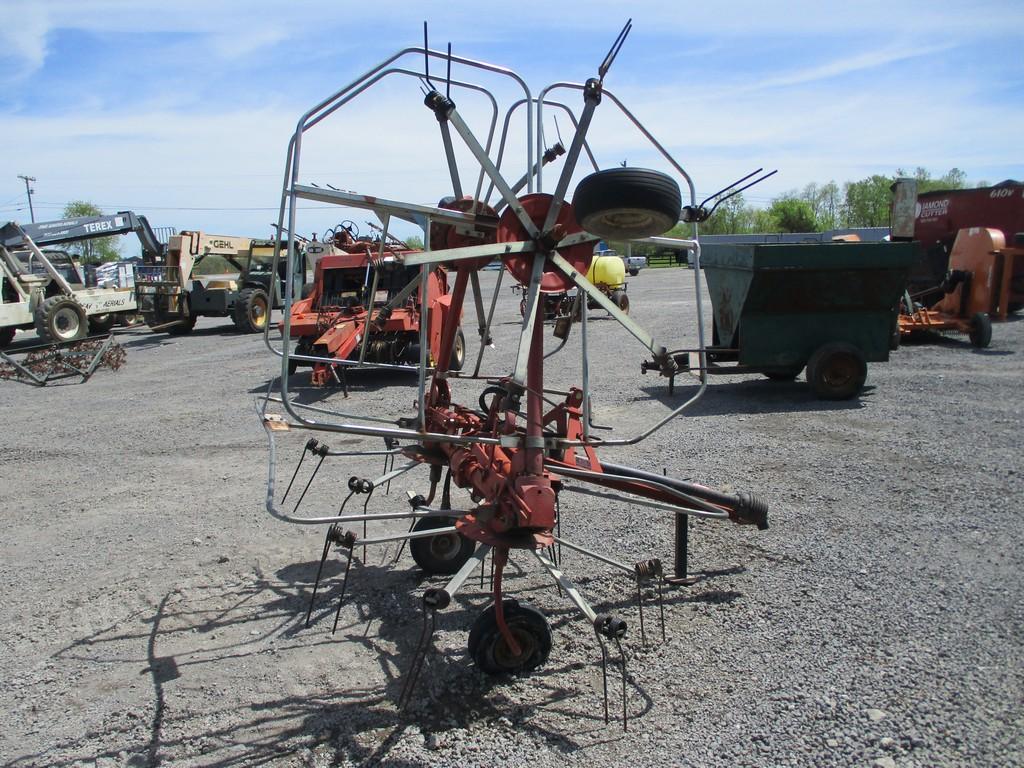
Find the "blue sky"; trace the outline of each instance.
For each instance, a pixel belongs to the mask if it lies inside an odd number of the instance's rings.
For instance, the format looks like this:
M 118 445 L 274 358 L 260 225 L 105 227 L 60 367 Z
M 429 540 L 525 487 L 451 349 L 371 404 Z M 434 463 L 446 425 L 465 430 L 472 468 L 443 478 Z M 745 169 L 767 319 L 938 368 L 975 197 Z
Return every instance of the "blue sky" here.
M 430 21 L 432 48 L 452 42 L 455 53 L 507 66 L 521 74 L 535 91 L 555 81 L 581 82 L 591 76 L 629 13 L 635 26 L 605 83 L 691 173 L 699 194 L 712 192 L 759 166 L 779 169 L 778 175 L 747 194 L 755 205 L 810 182 L 844 181 L 921 166 L 938 175 L 959 166 L 972 181 L 1024 178 L 1018 135 L 1024 116 L 1024 58 L 1018 50 L 1024 2 L 730 2 L 721 4 L 588 2 L 436 3 L 263 2 L 72 0 L 0 1 L 0 219 L 29 220 L 21 174 L 35 175 L 36 219 L 57 218 L 68 199 L 87 199 L 110 211 L 130 209 L 147 215 L 154 225 L 254 236 L 268 236 L 279 198 L 288 138 L 302 112 L 397 50 L 421 43 L 421 21 Z M 308 138 L 301 180 L 428 204 L 450 192 L 434 120 L 423 106 L 415 79 L 395 77 L 361 98 Z M 599 164 L 663 165 L 606 102 L 598 111 L 591 138 Z M 300 232 L 321 231 L 344 217 L 362 221 L 368 215 L 310 206 L 299 221 Z M 488 109 L 480 97 L 459 94 L 456 101 L 478 132 L 486 126 Z M 505 110 L 513 97 L 509 89 L 489 79 Z M 508 161 L 525 166 L 524 148 L 514 143 Z M 580 96 L 564 90 L 560 97 L 578 111 Z M 544 129 L 550 141 L 555 127 L 549 116 Z

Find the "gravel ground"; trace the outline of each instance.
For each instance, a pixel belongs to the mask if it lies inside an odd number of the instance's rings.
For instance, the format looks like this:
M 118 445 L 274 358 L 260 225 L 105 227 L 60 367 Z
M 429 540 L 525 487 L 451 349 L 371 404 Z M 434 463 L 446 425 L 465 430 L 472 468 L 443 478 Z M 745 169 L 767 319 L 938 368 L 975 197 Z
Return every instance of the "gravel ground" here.
M 622 731 L 618 667 L 609 667 L 611 724 L 603 723 L 599 650 L 591 630 L 522 553 L 511 564 L 506 590 L 547 613 L 555 636 L 550 662 L 529 677 L 499 683 L 477 672 L 465 652 L 466 632 L 488 598 L 474 579 L 439 619 L 433 647 L 409 710 L 395 708 L 422 626 L 419 594 L 442 579 L 423 579 L 406 553 L 396 568 L 380 546 L 355 561 L 336 635 L 331 633 L 343 561 L 332 555 L 309 630 L 302 625 L 324 530 L 275 522 L 263 509 L 267 449 L 252 403 L 276 371 L 259 338 L 235 334 L 227 321 L 207 319 L 181 339 L 132 329 L 121 336 L 129 358 L 120 372 L 100 371 L 91 382 L 38 389 L 2 381 L 3 590 L 0 594 L 0 758 L 6 765 L 551 765 L 831 766 L 1024 765 L 1021 528 L 1024 322 L 997 323 L 987 352 L 956 340 L 902 347 L 888 364 L 872 364 L 864 395 L 847 403 L 818 402 L 803 381 L 782 384 L 757 377 L 719 377 L 693 409 L 638 446 L 602 454 L 610 460 L 765 497 L 771 504 L 771 530 L 694 521 L 690 567 L 702 579 L 666 593 L 667 640 L 662 641 L 652 603 L 646 612 L 647 648 L 641 644 L 630 581 L 599 563 L 566 552 L 565 570 L 597 608 L 627 618 L 629 731 Z M 638 375 L 643 351 L 617 326 L 592 312 L 595 420 L 630 436 L 680 403 L 694 387 L 684 383 L 670 398 L 662 378 Z M 671 520 L 664 514 L 563 493 L 564 537 L 629 562 L 655 555 L 671 563 Z M 695 315 L 690 272 L 648 270 L 630 282 L 633 316 L 668 341 L 682 340 Z M 302 372 L 291 379 L 302 401 L 377 415 L 408 413 L 414 391 L 409 380 L 391 381 L 379 374 L 351 375 L 351 396 L 308 388 Z M 349 475 L 376 476 L 380 461 L 332 459 L 326 463 L 300 511 L 319 515 L 335 511 Z M 491 371 L 505 370 L 514 350 L 518 299 L 503 287 Z M 426 471 L 416 470 L 370 501 L 370 511 L 402 510 L 406 491 L 426 492 Z M 578 381 L 576 338 L 549 366 L 549 383 L 560 387 Z M 306 432 L 281 436 L 279 479 L 286 484 Z M 379 445 L 320 434 L 333 447 Z M 465 383 L 455 398 L 472 404 L 479 388 Z

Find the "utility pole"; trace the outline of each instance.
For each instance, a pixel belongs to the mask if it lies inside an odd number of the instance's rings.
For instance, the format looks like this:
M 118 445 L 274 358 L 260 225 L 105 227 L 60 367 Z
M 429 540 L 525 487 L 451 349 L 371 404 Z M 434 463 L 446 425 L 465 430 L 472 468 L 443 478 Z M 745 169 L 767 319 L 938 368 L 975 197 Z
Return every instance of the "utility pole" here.
M 24 180 L 26 188 L 26 192 L 29 204 L 31 221 L 34 223 L 34 212 L 32 204 L 32 197 L 33 191 L 30 186 L 30 182 L 35 182 L 37 178 L 24 175 L 18 175 L 18 178 Z

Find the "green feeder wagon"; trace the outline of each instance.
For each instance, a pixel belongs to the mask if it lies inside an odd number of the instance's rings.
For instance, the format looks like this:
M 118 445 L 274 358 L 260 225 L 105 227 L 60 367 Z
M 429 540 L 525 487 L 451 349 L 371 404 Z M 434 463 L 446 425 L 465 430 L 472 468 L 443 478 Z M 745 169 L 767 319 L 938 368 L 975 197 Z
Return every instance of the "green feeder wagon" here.
M 713 245 L 702 249 L 701 261 L 713 307 L 713 336 L 707 355 L 709 373 L 759 373 L 774 379 L 793 380 L 806 367 L 806 377 L 817 397 L 824 399 L 849 399 L 860 392 L 865 382 L 868 362 L 885 362 L 898 342 L 896 307 L 907 283 L 915 255 L 911 242 L 831 242 L 827 243 Z M 676 359 L 686 368 L 691 360 Z

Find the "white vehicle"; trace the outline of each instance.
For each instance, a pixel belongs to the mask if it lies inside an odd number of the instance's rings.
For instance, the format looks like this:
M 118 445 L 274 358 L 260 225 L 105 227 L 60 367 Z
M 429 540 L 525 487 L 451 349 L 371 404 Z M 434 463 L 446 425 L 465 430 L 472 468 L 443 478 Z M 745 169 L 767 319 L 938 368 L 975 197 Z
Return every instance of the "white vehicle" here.
M 625 267 L 630 276 L 637 276 L 640 270 L 648 266 L 646 256 L 635 256 L 628 254 L 622 257 L 625 265 Z
M 12 221 L 0 229 L 0 349 L 9 345 L 18 329 L 33 329 L 44 341 L 65 342 L 84 338 L 89 332 L 98 333 L 109 331 L 119 314 L 136 312 L 135 291 L 129 286 L 86 287 L 80 270 L 71 257 L 63 251 L 42 251 L 39 244 L 61 243 L 134 231 L 138 232 L 144 248 L 160 249 L 145 219 L 125 211 L 114 216 L 87 217 L 79 219 L 20 226 Z

